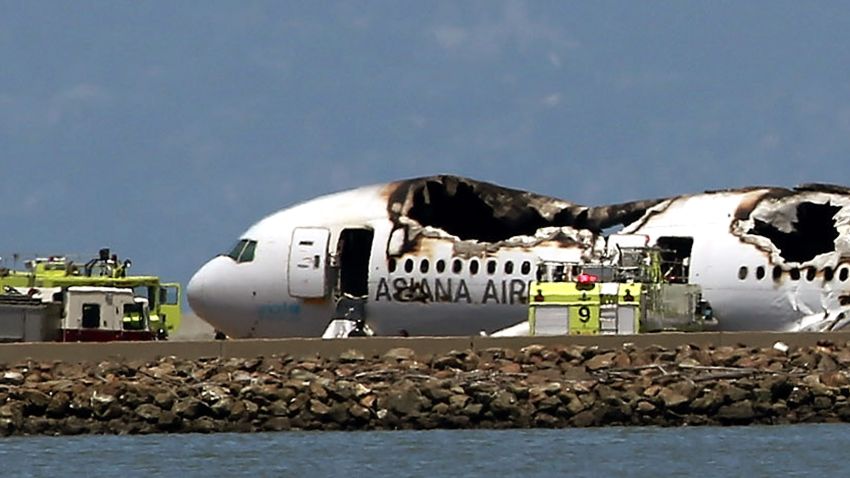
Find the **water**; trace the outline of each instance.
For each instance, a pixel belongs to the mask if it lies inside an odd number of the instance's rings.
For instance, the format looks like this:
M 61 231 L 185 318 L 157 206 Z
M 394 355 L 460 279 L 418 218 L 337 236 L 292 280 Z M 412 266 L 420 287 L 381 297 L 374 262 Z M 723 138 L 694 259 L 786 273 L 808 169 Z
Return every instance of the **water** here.
M 178 476 L 182 478 L 224 476 L 270 476 L 431 477 L 471 477 L 630 476 L 645 477 L 672 476 L 800 476 L 841 473 L 845 447 L 850 441 L 850 426 L 837 424 L 719 428 L 625 428 L 489 431 L 324 432 L 296 432 L 241 434 L 54 437 L 16 437 L 0 439 L 0 460 L 5 468 L 3 476 L 50 477 L 64 476 L 99 477 L 123 477 Z

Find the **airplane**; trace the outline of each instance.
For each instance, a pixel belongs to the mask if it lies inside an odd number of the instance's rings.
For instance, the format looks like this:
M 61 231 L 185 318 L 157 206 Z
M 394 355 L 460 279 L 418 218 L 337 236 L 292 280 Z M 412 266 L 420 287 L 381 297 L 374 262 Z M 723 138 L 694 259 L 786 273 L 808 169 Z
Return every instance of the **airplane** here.
M 378 335 L 473 335 L 501 331 L 526 319 L 528 288 L 541 261 L 583 262 L 605 248 L 607 233 L 645 235 L 649 244 L 661 248 L 678 280 L 699 284 L 719 321 L 720 330 L 817 331 L 842 329 L 850 322 L 850 189 L 836 185 L 808 184 L 792 188 L 748 187 L 601 206 L 588 206 L 458 176 L 438 175 L 369 186 L 323 196 L 271 214 L 249 228 L 229 252 L 216 256 L 198 270 L 187 285 L 188 302 L 196 314 L 228 337 L 320 337 L 334 319 L 354 317 Z

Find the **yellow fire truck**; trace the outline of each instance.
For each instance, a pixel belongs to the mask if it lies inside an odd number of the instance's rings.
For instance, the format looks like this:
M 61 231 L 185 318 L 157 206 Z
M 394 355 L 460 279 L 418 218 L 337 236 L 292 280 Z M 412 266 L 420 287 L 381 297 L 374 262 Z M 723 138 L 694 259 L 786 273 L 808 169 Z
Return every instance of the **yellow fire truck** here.
M 59 288 L 64 289 L 83 286 L 131 289 L 136 297 L 145 298 L 150 308 L 150 329 L 161 330 L 160 335 L 170 334 L 178 330 L 181 320 L 181 289 L 179 284 L 161 282 L 158 276 L 139 276 L 127 275 L 132 263 L 128 260 L 121 261 L 106 248 L 100 250 L 98 256 L 83 264 L 78 264 L 63 256 L 58 256 L 35 258 L 24 262 L 26 270 L 20 271 L 0 266 L 0 294 L 17 295 L 31 295 L 44 288 Z
M 709 304 L 702 299 L 700 287 L 677 276 L 675 283 L 664 278 L 661 271 L 661 250 L 648 247 L 620 247 L 613 258 L 595 263 L 542 262 L 538 267 L 538 278 L 530 287 L 528 319 L 530 335 L 562 335 L 631 334 L 669 330 L 686 331 L 711 330 L 717 326 Z

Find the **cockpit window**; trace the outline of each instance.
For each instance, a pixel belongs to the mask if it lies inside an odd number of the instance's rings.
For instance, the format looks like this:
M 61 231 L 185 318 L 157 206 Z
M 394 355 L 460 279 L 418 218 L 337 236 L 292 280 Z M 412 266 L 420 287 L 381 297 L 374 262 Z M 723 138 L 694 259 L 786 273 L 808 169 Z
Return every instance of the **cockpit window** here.
M 249 262 L 253 261 L 257 241 L 243 239 L 238 242 L 227 255 L 229 257 L 233 259 L 238 263 Z
M 245 240 L 241 240 L 236 243 L 232 249 L 227 255 L 229 257 L 233 259 L 238 261 L 238 259 L 247 241 Z
M 247 241 L 247 242 L 243 251 L 237 262 L 251 262 L 254 258 L 254 254 L 257 243 L 256 241 Z

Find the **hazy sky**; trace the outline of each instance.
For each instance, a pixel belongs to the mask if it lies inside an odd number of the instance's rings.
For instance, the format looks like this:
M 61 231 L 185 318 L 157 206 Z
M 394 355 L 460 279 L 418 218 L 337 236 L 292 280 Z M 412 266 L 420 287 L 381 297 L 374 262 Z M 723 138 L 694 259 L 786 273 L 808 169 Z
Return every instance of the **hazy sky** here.
M 582 203 L 605 203 L 753 184 L 850 183 L 850 17 L 844 2 L 726 2 L 360 1 L 324 2 L 0 1 L 0 252 L 91 253 L 105 245 L 134 260 L 136 270 L 184 282 L 205 260 L 230 247 L 242 231 L 268 213 L 323 193 L 412 176 L 452 173 L 549 194 Z

